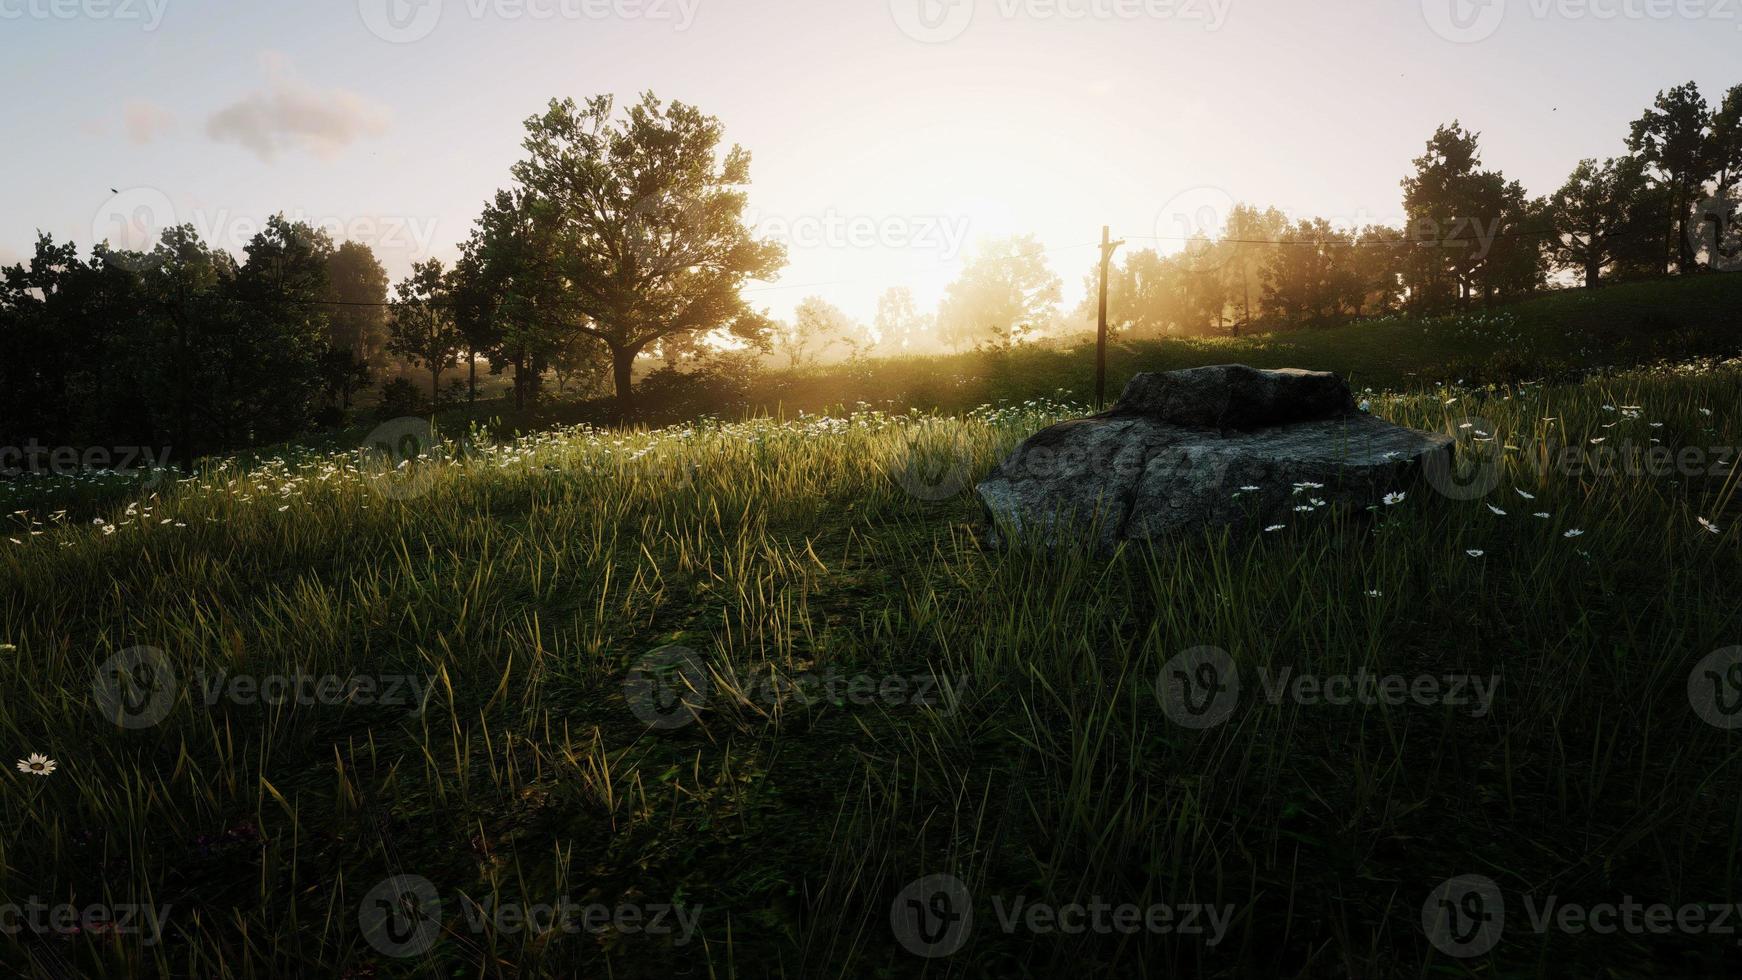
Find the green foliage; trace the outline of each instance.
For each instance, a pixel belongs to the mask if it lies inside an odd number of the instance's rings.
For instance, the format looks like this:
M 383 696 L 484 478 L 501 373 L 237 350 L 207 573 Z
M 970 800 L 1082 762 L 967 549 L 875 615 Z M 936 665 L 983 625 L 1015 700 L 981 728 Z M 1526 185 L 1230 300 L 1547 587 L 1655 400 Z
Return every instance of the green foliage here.
M 1187 936 L 1027 935 L 982 925 L 951 966 L 984 975 L 1422 975 L 1446 963 L 1420 932 L 1424 897 L 1444 877 L 1480 871 L 1517 893 L 1581 901 L 1728 901 L 1733 875 L 1709 854 L 1739 845 L 1734 739 L 1690 711 L 1686 681 L 1696 661 L 1742 631 L 1735 476 L 1567 473 L 1542 463 L 1556 447 L 1661 439 L 1668 448 L 1739 444 L 1737 365 L 1621 373 L 1567 386 L 1424 385 L 1371 399 L 1378 415 L 1461 438 L 1464 455 L 1483 453 L 1460 423 L 1476 415 L 1498 454 L 1498 486 L 1484 500 L 1446 501 L 1423 489 L 1379 513 L 1317 513 L 1249 542 L 1213 530 L 1100 559 L 983 550 L 972 498 L 920 499 L 906 490 L 916 452 L 959 463 L 964 490 L 1027 433 L 1083 409 L 1044 399 L 952 417 L 872 412 L 631 431 L 566 429 L 494 444 L 474 433 L 391 467 L 342 450 L 241 461 L 101 511 L 102 524 L 25 516 L 0 535 L 0 644 L 25 684 L 0 703 L 0 740 L 59 760 L 50 778 L 11 772 L 0 806 L 0 892 L 172 906 L 163 940 L 78 935 L 55 949 L 67 973 L 158 975 L 911 975 L 918 967 L 887 929 L 892 896 L 919 875 L 951 872 L 989 899 L 1230 904 L 1234 927 L 1217 947 Z M 1701 936 L 1540 936 L 1511 922 L 1491 962 L 1520 972 L 1708 974 L 1728 955 Z M 701 935 L 685 947 L 630 933 L 554 934 L 469 927 L 466 904 L 560 899 L 683 903 L 701 910 Z M 1257 672 L 1498 677 L 1491 712 L 1427 705 L 1271 703 Z M 1159 708 L 1155 683 L 1174 654 L 1209 643 L 1230 652 L 1247 683 L 1231 721 L 1206 731 L 1174 726 Z M 341 678 L 411 675 L 428 683 L 417 706 L 207 701 L 219 676 L 295 674 Z M 427 877 L 443 899 L 442 930 L 428 955 L 398 961 L 367 945 L 358 912 L 370 887 L 396 873 Z M 123 731 L 90 708 L 93 667 L 140 643 L 161 649 L 180 680 L 157 726 Z M 674 641 L 698 652 L 708 681 L 689 725 L 651 729 L 634 713 L 628 672 L 646 653 Z M 799 694 L 817 676 L 924 681 L 934 701 Z M 1439 329 L 1511 337 L 1521 325 L 1473 314 Z M 26 966 L 24 939 L 0 938 L 0 959 Z

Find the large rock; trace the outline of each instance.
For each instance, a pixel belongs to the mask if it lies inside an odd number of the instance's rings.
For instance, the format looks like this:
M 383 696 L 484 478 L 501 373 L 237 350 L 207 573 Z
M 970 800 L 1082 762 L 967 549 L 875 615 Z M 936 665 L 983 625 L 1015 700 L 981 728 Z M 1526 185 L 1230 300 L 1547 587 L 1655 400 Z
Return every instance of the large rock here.
M 1238 364 L 1134 376 L 1111 411 L 1054 425 L 1029 438 L 975 490 L 991 519 L 994 544 L 1012 539 L 1044 547 L 1079 541 L 1092 530 L 1098 550 L 1109 551 L 1120 542 L 1224 525 L 1245 530 L 1314 519 L 1331 506 L 1376 504 L 1386 493 L 1414 484 L 1421 468 L 1437 454 L 1449 465 L 1453 438 L 1393 425 L 1357 410 L 1347 384 L 1334 373 L 1293 370 L 1258 370 Z

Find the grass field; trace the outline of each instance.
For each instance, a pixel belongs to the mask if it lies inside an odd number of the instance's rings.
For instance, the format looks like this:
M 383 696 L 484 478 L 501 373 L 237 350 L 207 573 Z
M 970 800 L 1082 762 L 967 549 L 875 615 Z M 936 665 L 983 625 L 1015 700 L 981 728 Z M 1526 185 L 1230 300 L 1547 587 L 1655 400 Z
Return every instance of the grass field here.
M 1519 378 L 1547 315 L 1524 310 L 1511 326 L 1395 324 L 1358 366 L 1300 336 L 1190 345 L 1208 358 L 1347 369 L 1384 418 L 1457 436 L 1468 481 L 1443 493 L 1425 485 L 1370 513 L 1312 509 L 1253 541 L 1208 534 L 1096 557 L 986 551 L 969 486 L 1028 433 L 1083 409 L 1040 394 L 1082 395 L 1078 376 L 975 411 L 764 418 L 625 433 L 572 427 L 504 441 L 453 431 L 436 453 L 394 469 L 324 449 L 228 467 L 59 518 L 40 504 L 0 528 L 0 650 L 16 680 L 0 707 L 0 741 L 59 762 L 46 777 L 13 770 L 0 800 L 0 893 L 50 904 L 154 907 L 161 929 L 98 923 L 0 937 L 3 959 L 24 975 L 366 976 L 1459 975 L 1724 975 L 1742 962 L 1736 936 L 1717 929 L 1599 933 L 1532 916 L 1543 903 L 1742 903 L 1742 732 L 1725 728 L 1739 686 L 1720 651 L 1742 643 L 1742 507 L 1730 449 L 1742 443 L 1742 363 L 1705 361 L 1540 385 Z M 1463 874 L 1489 877 L 1504 896 L 1505 925 L 1492 952 L 1453 956 L 1423 926 L 1438 885 Z M 954 955 L 921 958 L 891 922 L 909 883 L 952 874 L 970 894 L 975 919 Z M 1183 653 L 1222 650 L 1241 685 L 1216 723 L 1179 715 L 1168 685 Z M 1168 909 L 1168 929 L 1065 932 L 1011 910 L 1017 902 Z M 1410 697 L 1330 703 L 1302 678 L 1399 677 Z M 581 909 L 564 931 L 521 922 L 522 909 L 566 902 Z M 1646 314 L 1655 284 L 1604 309 L 1616 325 Z M 1454 369 L 1463 386 L 1407 378 L 1411 357 Z M 1697 282 L 1677 310 L 1735 297 L 1735 285 Z M 1689 326 L 1680 344 L 1720 345 L 1715 329 Z M 398 897 L 427 889 L 415 916 Z M 1589 301 L 1562 295 L 1568 321 Z

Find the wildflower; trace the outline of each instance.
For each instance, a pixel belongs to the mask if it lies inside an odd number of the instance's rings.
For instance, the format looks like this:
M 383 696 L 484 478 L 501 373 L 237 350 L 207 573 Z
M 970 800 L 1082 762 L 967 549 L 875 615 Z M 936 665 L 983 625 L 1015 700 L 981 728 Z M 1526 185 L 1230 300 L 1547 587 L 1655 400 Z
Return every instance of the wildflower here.
M 33 753 L 26 759 L 19 760 L 16 764 L 18 771 L 41 776 L 51 775 L 59 765 L 56 761 L 38 753 Z
M 1498 516 L 1507 516 L 1507 511 L 1492 504 L 1488 504 L 1488 509 L 1494 514 Z
M 1485 551 L 1480 549 L 1467 549 L 1466 554 L 1473 558 L 1480 558 L 1485 555 Z
M 1239 488 L 1241 492 L 1254 492 L 1260 490 L 1260 487 L 1252 485 L 1246 485 Z
M 1710 520 L 1704 517 L 1697 518 L 1699 525 L 1710 533 L 1715 534 L 1721 533 L 1720 527 Z
M 1389 492 L 1382 498 L 1382 502 L 1388 506 L 1396 505 L 1404 500 L 1407 496 L 1406 492 Z
M 1547 512 L 1537 512 L 1533 516 L 1543 519 L 1548 519 L 1551 515 Z
M 1565 532 L 1563 536 L 1570 539 L 1581 535 L 1585 532 L 1581 529 L 1570 529 Z
M 1606 441 L 1606 437 L 1599 437 L 1590 439 L 1590 443 L 1594 445 L 1602 443 Z
M 1271 533 L 1282 529 L 1286 526 L 1282 524 L 1274 524 L 1263 529 L 1267 533 Z
M 1532 500 L 1536 499 L 1534 495 L 1523 490 L 1515 488 L 1515 492 L 1522 498 L 1526 500 Z
M 1373 589 L 1371 590 L 1367 590 L 1366 595 L 1371 598 L 1377 598 L 1382 597 L 1383 593 L 1379 590 Z

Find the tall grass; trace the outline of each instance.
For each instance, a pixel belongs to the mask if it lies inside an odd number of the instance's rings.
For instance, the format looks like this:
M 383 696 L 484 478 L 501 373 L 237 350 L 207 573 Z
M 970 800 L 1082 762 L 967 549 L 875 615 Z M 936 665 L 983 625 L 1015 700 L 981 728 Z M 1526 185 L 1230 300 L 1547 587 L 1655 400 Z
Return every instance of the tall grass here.
M 311 454 L 215 468 L 94 515 L 15 514 L 0 540 L 0 637 L 15 682 L 0 704 L 0 742 L 59 760 L 52 776 L 11 773 L 0 801 L 0 895 L 170 906 L 161 943 L 108 934 L 6 936 L 3 955 L 26 975 L 822 976 L 1113 972 L 1126 975 L 1718 973 L 1736 954 L 1720 937 L 1536 934 L 1515 923 L 1487 958 L 1448 960 L 1422 934 L 1421 903 L 1441 879 L 1480 872 L 1508 891 L 1583 901 L 1737 902 L 1738 736 L 1704 723 L 1688 705 L 1689 669 L 1710 651 L 1740 642 L 1737 478 L 1727 464 L 1685 473 L 1571 473 L 1547 462 L 1556 446 L 1737 446 L 1742 370 L 1711 364 L 1550 386 L 1428 387 L 1372 398 L 1375 414 L 1458 437 L 1467 460 L 1496 459 L 1496 487 L 1479 499 L 1449 500 L 1424 486 L 1373 512 L 1310 511 L 1250 540 L 1219 532 L 1125 549 L 1113 557 L 986 550 L 969 488 L 1025 435 L 1081 407 L 1044 401 L 947 417 L 869 412 L 620 432 L 568 428 L 498 444 L 454 432 L 435 453 L 390 470 L 354 453 Z M 976 894 L 1046 901 L 1207 902 L 1235 909 L 1230 935 L 1212 948 L 1196 936 L 1004 934 L 987 911 L 962 953 L 927 963 L 904 950 L 890 930 L 890 899 L 910 880 L 954 873 Z M 1445 706 L 1270 704 L 1256 678 L 1287 667 L 1299 672 L 1499 676 L 1490 713 Z M 699 934 L 689 944 L 615 929 L 566 935 L 470 927 L 469 910 L 561 898 L 698 907 Z M 1155 687 L 1169 658 L 1202 645 L 1227 650 L 1246 682 L 1230 720 L 1200 731 L 1167 720 Z M 291 675 L 412 679 L 415 700 L 393 704 L 206 703 L 217 677 Z M 426 877 L 443 898 L 439 941 L 404 959 L 371 945 L 358 922 L 366 894 L 393 874 Z M 99 664 L 141 645 L 161 650 L 179 683 L 156 725 L 121 729 L 92 706 Z M 674 644 L 695 652 L 688 716 L 650 727 L 626 683 L 651 651 Z M 804 687 L 821 676 L 907 682 L 896 697 Z

